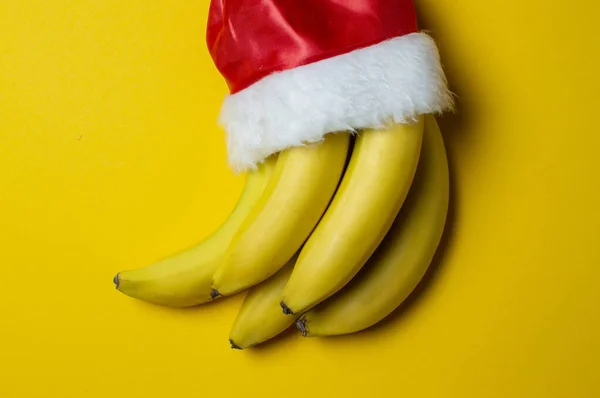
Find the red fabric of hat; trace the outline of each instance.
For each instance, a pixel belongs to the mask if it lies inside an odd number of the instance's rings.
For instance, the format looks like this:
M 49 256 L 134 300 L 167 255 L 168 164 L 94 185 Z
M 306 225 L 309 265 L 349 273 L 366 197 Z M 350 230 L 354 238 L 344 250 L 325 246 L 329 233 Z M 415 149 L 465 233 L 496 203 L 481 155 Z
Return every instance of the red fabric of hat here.
M 227 133 L 229 163 L 235 170 L 242 171 L 253 167 L 270 155 L 286 148 L 320 140 L 329 132 L 383 127 L 388 122 L 408 123 L 420 114 L 439 112 L 451 108 L 452 98 L 447 88 L 436 45 L 430 36 L 418 31 L 413 0 L 211 0 L 207 31 L 207 44 L 216 66 L 229 85 L 230 93 L 223 102 L 219 121 Z

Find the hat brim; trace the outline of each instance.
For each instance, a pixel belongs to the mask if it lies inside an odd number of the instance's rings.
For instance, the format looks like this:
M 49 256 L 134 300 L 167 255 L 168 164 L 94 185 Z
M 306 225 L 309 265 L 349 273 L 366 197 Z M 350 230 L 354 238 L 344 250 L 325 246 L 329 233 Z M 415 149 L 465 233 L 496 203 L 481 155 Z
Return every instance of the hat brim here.
M 218 122 L 226 131 L 229 163 L 234 170 L 243 171 L 253 168 L 267 157 L 287 148 L 320 141 L 328 133 L 340 131 L 354 131 L 365 128 L 382 128 L 388 123 L 406 123 L 416 119 L 419 114 L 439 113 L 453 107 L 453 98 L 448 89 L 435 42 L 429 35 L 419 32 L 395 38 L 341 55 L 270 75 L 239 92 L 225 97 Z

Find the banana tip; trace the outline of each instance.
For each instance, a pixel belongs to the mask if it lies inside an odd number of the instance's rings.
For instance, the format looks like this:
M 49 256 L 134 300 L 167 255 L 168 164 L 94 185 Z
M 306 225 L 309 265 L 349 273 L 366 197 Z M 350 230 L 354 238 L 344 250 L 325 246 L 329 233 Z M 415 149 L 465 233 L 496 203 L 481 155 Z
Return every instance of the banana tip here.
M 231 338 L 229 341 L 232 349 L 242 350 L 242 347 L 241 347 L 236 344 L 235 343 Z
M 220 294 L 216 289 L 212 289 L 210 295 L 211 299 L 214 299 L 221 295 Z
M 285 301 L 281 301 L 280 304 L 280 305 L 282 309 L 284 314 L 287 315 L 292 315 L 294 314 L 292 310 L 283 302 Z
M 298 319 L 295 324 L 297 329 L 299 330 L 302 335 L 302 336 L 306 337 L 307 336 L 309 331 L 308 330 L 306 323 L 306 319 L 302 318 L 300 319 Z
M 120 280 L 118 272 L 114 277 L 113 279 L 113 283 L 115 284 L 116 289 L 118 289 L 119 288 Z

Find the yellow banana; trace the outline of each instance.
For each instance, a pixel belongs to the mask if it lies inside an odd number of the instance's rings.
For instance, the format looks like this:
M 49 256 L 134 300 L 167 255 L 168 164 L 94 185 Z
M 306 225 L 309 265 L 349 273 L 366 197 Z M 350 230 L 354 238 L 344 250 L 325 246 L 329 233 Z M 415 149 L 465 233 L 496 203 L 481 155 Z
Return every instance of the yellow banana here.
M 298 317 L 287 316 L 282 313 L 279 304 L 283 290 L 293 269 L 296 258 L 295 255 L 284 267 L 264 282 L 252 288 L 247 295 L 240 309 L 230 332 L 230 341 L 232 348 L 243 349 L 251 347 L 273 338 L 287 329 L 295 322 Z
M 436 122 L 432 115 L 426 118 L 423 151 L 414 184 L 410 191 L 409 196 L 398 217 L 381 245 L 358 276 L 333 297 L 304 314 L 297 322 L 298 329 L 306 336 L 323 336 L 353 333 L 369 327 L 380 321 L 398 307 L 414 289 L 427 270 L 441 239 L 446 221 L 449 198 L 449 181 L 447 160 L 443 140 Z
M 254 205 L 259 199 L 275 169 L 276 156 L 268 159 L 256 169 L 248 172 L 244 189 L 236 206 L 230 215 L 217 231 L 195 246 L 169 256 L 155 263 L 139 269 L 120 272 L 114 279 L 117 289 L 127 295 L 141 300 L 160 305 L 178 307 L 187 307 L 210 301 L 211 281 L 216 268 L 220 263 L 235 233 Z
M 368 130 L 361 133 L 357 138 L 349 164 L 338 190 L 325 214 L 302 249 L 291 277 L 285 288 L 281 305 L 286 314 L 304 312 L 338 291 L 357 273 L 375 250 L 391 226 L 407 195 L 416 170 L 421 148 L 423 129 L 423 117 L 414 124 L 395 124 L 384 130 Z
M 280 153 L 275 171 L 263 194 L 234 237 L 223 262 L 218 268 L 213 278 L 213 297 L 220 295 L 230 295 L 261 282 L 279 270 L 299 249 L 312 231 L 327 207 L 336 189 L 342 175 L 348 153 L 350 135 L 346 133 L 334 133 L 325 137 L 324 141 L 317 144 L 290 148 Z

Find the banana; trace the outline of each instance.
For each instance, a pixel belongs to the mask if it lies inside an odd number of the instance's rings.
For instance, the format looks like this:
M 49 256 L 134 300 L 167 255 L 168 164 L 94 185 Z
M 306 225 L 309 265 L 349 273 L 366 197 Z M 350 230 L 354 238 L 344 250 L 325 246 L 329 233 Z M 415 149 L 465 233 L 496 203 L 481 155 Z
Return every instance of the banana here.
M 263 194 L 234 237 L 222 263 L 217 269 L 213 278 L 213 297 L 219 295 L 231 295 L 263 281 L 280 269 L 300 248 L 316 225 L 327 207 L 339 183 L 348 154 L 350 135 L 346 133 L 328 134 L 323 141 L 317 144 L 290 148 L 280 153 L 275 171 Z
M 292 275 L 284 290 L 281 306 L 286 314 L 305 312 L 343 287 L 361 268 L 378 246 L 391 226 L 407 195 L 416 170 L 421 149 L 423 129 L 423 117 L 414 124 L 394 124 L 383 130 L 366 130 L 357 137 L 348 167 L 337 192 L 325 214 L 302 249 Z
M 284 267 L 264 282 L 250 289 L 240 309 L 230 332 L 230 343 L 232 348 L 243 349 L 251 347 L 266 341 L 278 335 L 293 325 L 298 317 L 287 316 L 282 313 L 279 304 L 282 292 L 292 272 L 297 256 L 294 256 Z
M 256 169 L 248 172 L 244 189 L 236 206 L 230 215 L 217 231 L 195 246 L 171 255 L 143 268 L 120 272 L 115 276 L 114 281 L 118 290 L 131 297 L 155 304 L 174 307 L 184 307 L 197 305 L 211 300 L 211 280 L 216 268 L 220 263 L 235 233 L 254 205 L 259 199 L 274 171 L 277 157 L 273 156 L 269 158 Z
M 358 276 L 331 299 L 317 306 L 305 314 L 295 324 L 304 336 L 322 336 L 348 334 L 365 329 L 377 323 L 399 306 L 414 289 L 424 275 L 432 260 L 441 239 L 446 222 L 449 198 L 449 182 L 447 158 L 442 137 L 434 117 L 429 115 L 426 120 L 423 151 L 414 184 L 410 191 L 409 196 L 398 217 L 381 245 Z

